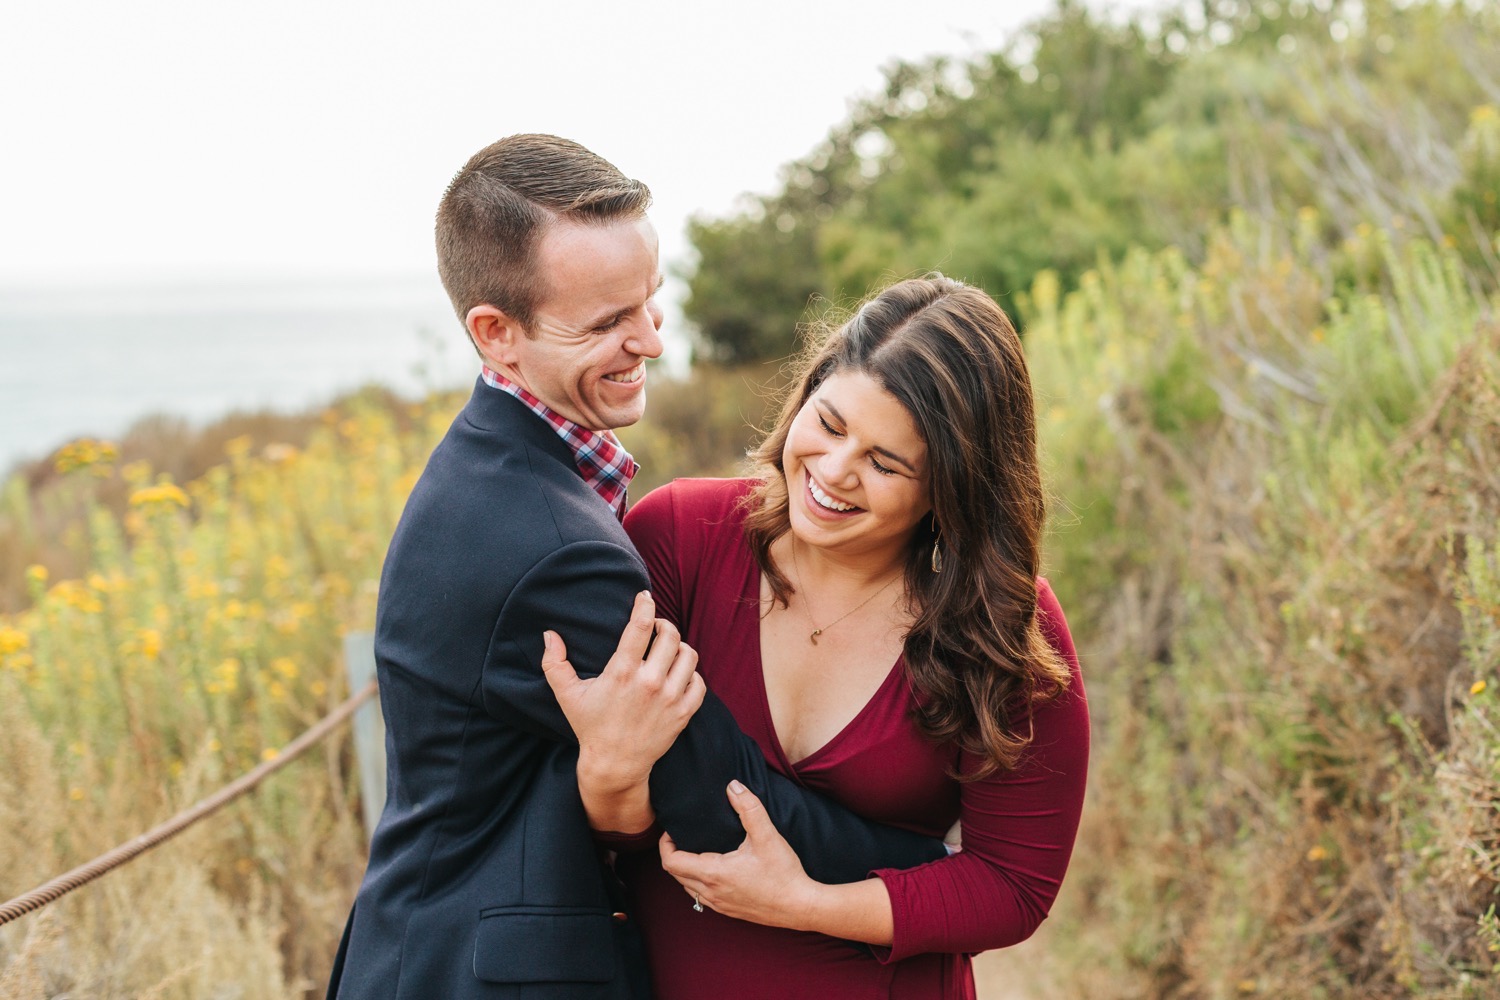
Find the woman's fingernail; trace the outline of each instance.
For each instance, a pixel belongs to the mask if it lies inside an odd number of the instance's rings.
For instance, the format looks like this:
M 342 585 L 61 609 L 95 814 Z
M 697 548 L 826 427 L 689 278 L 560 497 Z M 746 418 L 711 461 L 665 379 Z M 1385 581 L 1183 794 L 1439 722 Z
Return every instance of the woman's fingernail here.
M 732 779 L 728 786 L 730 791 L 734 794 L 738 795 L 746 791 L 745 787 L 741 782 L 736 779 Z

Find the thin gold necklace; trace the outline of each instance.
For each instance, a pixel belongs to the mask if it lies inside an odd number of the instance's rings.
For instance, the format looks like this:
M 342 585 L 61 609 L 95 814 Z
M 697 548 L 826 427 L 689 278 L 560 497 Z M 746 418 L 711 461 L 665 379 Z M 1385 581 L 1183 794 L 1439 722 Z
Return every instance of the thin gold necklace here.
M 808 622 L 814 626 L 809 635 L 809 641 L 814 645 L 818 645 L 818 637 L 827 629 L 831 628 L 868 604 L 892 585 L 903 574 L 897 574 L 855 606 L 833 621 L 819 628 L 812 617 L 810 603 L 807 599 L 807 593 L 800 576 L 800 567 L 797 556 L 795 539 L 791 539 L 791 544 L 793 563 L 799 591 L 804 595 L 804 608 Z

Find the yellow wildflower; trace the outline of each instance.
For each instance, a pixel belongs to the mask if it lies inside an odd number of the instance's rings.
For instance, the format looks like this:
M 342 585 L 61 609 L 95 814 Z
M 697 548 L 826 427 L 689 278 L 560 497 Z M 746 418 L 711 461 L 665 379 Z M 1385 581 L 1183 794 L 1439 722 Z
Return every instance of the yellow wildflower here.
M 148 659 L 155 659 L 160 655 L 163 645 L 161 633 L 156 629 L 139 629 L 136 636 L 139 650 L 142 656 Z
M 225 442 L 224 451 L 230 458 L 237 458 L 246 454 L 251 448 L 254 440 L 248 435 L 241 435 Z
M 81 801 L 85 796 L 83 789 L 79 787 L 74 787 L 70 789 L 69 796 L 73 801 Z
M 267 748 L 262 751 L 261 756 L 262 760 L 268 762 L 276 759 L 279 755 L 279 751 L 274 748 Z
M 309 690 L 314 697 L 322 698 L 326 693 L 327 689 L 325 682 L 318 680 L 312 682 L 309 686 Z
M 45 584 L 49 575 L 47 568 L 43 565 L 38 564 L 34 564 L 27 567 L 25 574 L 28 581 L 34 584 Z
M 234 693 L 238 687 L 241 663 L 237 658 L 229 657 L 220 662 L 215 671 L 218 684 L 209 684 L 210 688 L 215 688 L 230 693 Z
M 118 449 L 113 443 L 85 438 L 68 443 L 59 449 L 54 460 L 55 469 L 61 474 L 84 469 L 91 469 L 95 475 L 106 476 L 111 472 L 109 467 L 118 457 Z
M 1487 688 L 1487 682 L 1482 679 L 1474 682 L 1470 688 L 1470 694 L 1476 696 L 1482 694 Z
M 288 691 L 285 685 L 280 681 L 272 681 L 268 686 L 267 690 L 272 701 L 279 703 L 283 703 L 287 701 L 288 695 Z
M 1307 860 L 1313 862 L 1324 861 L 1328 856 L 1328 851 L 1322 845 L 1316 845 L 1309 849 L 1306 855 Z
M 130 506 L 147 509 L 169 509 L 174 506 L 182 508 L 188 507 L 190 502 L 186 493 L 174 483 L 164 482 L 156 485 L 139 489 L 132 493 L 129 500 Z
M 30 647 L 30 640 L 27 633 L 8 625 L 0 625 L 0 659 L 24 651 Z
M 270 666 L 272 670 L 281 675 L 284 679 L 293 680 L 298 676 L 298 667 L 295 661 L 288 657 L 277 657 L 271 661 Z
M 219 596 L 220 586 L 216 581 L 204 579 L 195 575 L 190 575 L 186 581 L 186 589 L 188 597 L 195 600 Z
M 99 613 L 103 606 L 98 600 L 81 582 L 73 580 L 64 580 L 55 585 L 49 593 L 49 597 L 58 601 L 64 605 L 89 614 Z

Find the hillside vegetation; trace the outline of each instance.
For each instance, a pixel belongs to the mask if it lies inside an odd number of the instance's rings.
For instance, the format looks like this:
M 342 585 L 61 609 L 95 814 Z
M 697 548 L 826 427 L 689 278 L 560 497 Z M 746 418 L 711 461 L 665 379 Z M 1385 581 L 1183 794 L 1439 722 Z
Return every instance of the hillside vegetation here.
M 890 277 L 936 268 L 986 287 L 1021 317 L 1035 381 L 1053 514 L 1045 567 L 1076 633 L 1094 716 L 1094 770 L 1078 849 L 1057 908 L 1011 976 L 1038 997 L 1486 997 L 1500 992 L 1500 675 L 1500 71 L 1500 20 L 1492 4 L 1212 0 L 1122 24 L 1064 2 L 1008 49 L 970 62 L 893 66 L 888 83 L 739 215 L 694 223 L 699 261 L 690 281 L 701 359 L 687 382 L 654 384 L 649 419 L 622 434 L 655 485 L 675 475 L 733 472 L 802 324 Z M 459 401 L 445 396 L 414 404 L 369 392 L 307 419 L 237 418 L 199 433 L 156 421 L 115 444 L 76 442 L 5 486 L 0 521 L 0 896 L 10 896 L 137 833 L 265 757 L 343 696 L 341 634 L 370 626 L 381 555 L 407 490 Z M 348 738 L 339 736 L 235 807 L 106 879 L 0 931 L 0 996 L 318 996 L 364 857 Z

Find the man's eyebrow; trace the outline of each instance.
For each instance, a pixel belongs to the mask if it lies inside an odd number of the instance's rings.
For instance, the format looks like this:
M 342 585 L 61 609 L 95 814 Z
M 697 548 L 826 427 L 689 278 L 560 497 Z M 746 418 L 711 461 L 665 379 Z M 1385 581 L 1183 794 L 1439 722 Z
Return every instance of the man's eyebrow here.
M 920 474 L 914 464 L 902 456 L 885 448 L 878 446 L 872 446 L 872 450 L 903 466 L 915 476 Z M 840 424 L 847 424 L 847 422 L 833 404 L 826 399 L 819 397 L 818 402 L 831 413 Z

